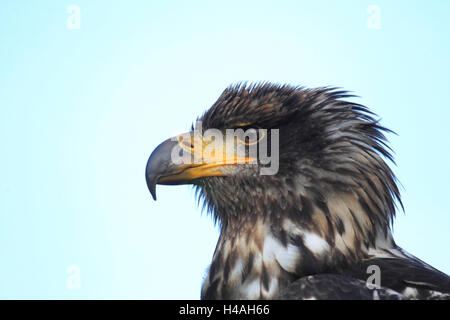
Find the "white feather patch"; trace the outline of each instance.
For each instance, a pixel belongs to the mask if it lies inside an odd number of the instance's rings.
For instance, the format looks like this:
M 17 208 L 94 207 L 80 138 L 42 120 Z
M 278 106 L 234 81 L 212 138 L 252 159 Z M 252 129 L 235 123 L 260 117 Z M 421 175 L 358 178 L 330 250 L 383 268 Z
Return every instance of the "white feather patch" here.
M 255 279 L 248 283 L 244 283 L 244 284 L 241 290 L 245 299 L 259 299 L 260 297 L 260 290 L 261 288 L 260 279 Z
M 305 246 L 315 254 L 320 255 L 324 253 L 326 251 L 330 249 L 328 242 L 315 233 L 309 232 L 304 232 L 303 234 L 303 238 Z
M 282 243 L 271 235 L 265 237 L 264 243 L 263 260 L 265 264 L 273 263 L 275 259 L 281 267 L 285 270 L 289 272 L 294 272 L 300 255 L 299 248 L 291 244 L 286 245 L 288 246 L 283 246 Z
M 242 275 L 243 269 L 244 271 L 244 265 L 242 259 L 239 258 L 233 267 L 230 273 L 230 277 L 229 278 L 231 282 L 239 280 Z
M 403 291 L 402 294 L 405 296 L 412 298 L 416 298 L 418 294 L 418 290 L 415 288 L 410 287 L 406 287 Z

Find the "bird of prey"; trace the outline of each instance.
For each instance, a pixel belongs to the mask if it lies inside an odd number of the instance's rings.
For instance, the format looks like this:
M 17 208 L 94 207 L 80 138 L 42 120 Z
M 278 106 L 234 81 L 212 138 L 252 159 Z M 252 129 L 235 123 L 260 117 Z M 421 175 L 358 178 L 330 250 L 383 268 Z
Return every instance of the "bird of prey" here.
M 366 106 L 348 101 L 353 95 L 339 88 L 324 87 L 311 89 L 305 87 L 267 83 L 245 84 L 240 83 L 227 88 L 209 110 L 203 114 L 189 132 L 164 141 L 152 153 L 146 166 L 146 181 L 152 196 L 156 201 L 156 184 L 170 185 L 193 184 L 205 207 L 220 227 L 220 236 L 201 290 L 201 299 L 450 299 L 450 277 L 403 250 L 394 241 L 391 230 L 396 209 L 403 208 L 396 178 L 386 161 L 394 162 L 384 134 L 391 131 L 380 124 L 375 115 Z M 205 135 L 211 131 L 218 135 Z

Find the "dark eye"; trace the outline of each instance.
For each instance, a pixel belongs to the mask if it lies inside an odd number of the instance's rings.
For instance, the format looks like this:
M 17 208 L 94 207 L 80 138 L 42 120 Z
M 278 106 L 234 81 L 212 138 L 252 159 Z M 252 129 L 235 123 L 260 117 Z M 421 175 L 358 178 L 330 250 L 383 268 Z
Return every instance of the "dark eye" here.
M 264 138 L 265 134 L 264 130 L 257 128 L 239 128 L 239 129 L 243 130 L 238 132 L 241 133 L 237 135 L 237 139 L 242 143 L 246 145 L 253 145 L 257 143 L 262 139 Z

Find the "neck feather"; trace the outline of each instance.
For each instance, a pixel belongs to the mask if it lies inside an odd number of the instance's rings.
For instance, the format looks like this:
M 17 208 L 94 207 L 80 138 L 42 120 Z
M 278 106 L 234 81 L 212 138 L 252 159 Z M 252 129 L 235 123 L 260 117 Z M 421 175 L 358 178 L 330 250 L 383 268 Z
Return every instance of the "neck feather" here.
M 372 252 L 396 247 L 391 235 L 389 225 L 382 220 L 374 218 L 373 211 L 377 209 L 368 198 L 364 198 L 365 193 L 330 193 L 317 201 L 317 194 L 309 194 L 299 195 L 295 207 L 282 208 L 279 206 L 269 205 L 264 208 L 264 214 L 249 213 L 249 208 L 222 224 L 221 233 L 208 274 L 202 287 L 202 298 L 209 299 L 270 299 L 276 297 L 283 288 L 299 277 L 324 272 L 339 272 L 343 268 L 370 256 Z

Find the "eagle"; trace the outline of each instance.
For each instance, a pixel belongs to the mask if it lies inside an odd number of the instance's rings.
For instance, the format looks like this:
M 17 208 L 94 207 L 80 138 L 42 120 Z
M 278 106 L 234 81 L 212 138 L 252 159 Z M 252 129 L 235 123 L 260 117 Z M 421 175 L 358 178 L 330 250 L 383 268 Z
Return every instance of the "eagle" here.
M 387 162 L 395 163 L 385 134 L 393 132 L 381 125 L 377 115 L 361 104 L 350 102 L 355 95 L 341 88 L 331 87 L 310 88 L 264 82 L 251 84 L 241 83 L 227 87 L 215 103 L 195 122 L 190 131 L 164 141 L 151 154 L 146 165 L 146 182 L 152 196 L 156 201 L 156 184 L 167 185 L 193 184 L 198 197 L 219 227 L 220 235 L 201 290 L 201 299 L 450 299 L 450 277 L 397 246 L 392 236 L 392 224 L 397 210 L 403 209 L 397 179 Z

